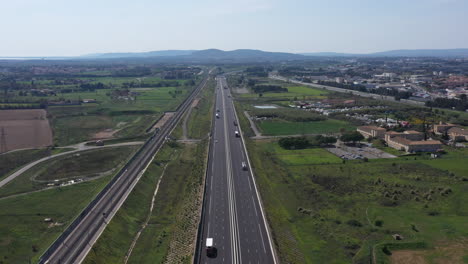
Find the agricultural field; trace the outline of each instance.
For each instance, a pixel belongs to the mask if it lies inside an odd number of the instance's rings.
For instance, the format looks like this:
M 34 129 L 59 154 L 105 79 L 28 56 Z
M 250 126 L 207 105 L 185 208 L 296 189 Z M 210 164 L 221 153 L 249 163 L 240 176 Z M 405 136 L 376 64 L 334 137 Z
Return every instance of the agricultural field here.
M 41 109 L 35 109 L 33 110 L 0 110 L 0 135 L 3 135 L 5 141 L 1 143 L 1 151 L 5 152 L 18 149 L 35 148 L 50 146 L 53 144 L 52 137 L 52 133 L 46 113 L 46 111 Z
M 464 204 L 468 203 L 468 166 L 464 166 L 468 153 L 467 149 L 446 149 L 447 153 L 435 161 L 426 154 L 400 157 L 392 160 L 378 159 L 366 161 L 342 161 L 335 157 L 328 157 L 320 149 L 288 150 L 282 149 L 274 142 L 248 140 L 248 146 L 256 176 L 281 262 L 288 263 L 385 263 L 396 262 L 395 258 L 401 259 L 409 254 L 413 257 L 421 256 L 427 261 L 442 261 L 448 257 L 450 263 L 462 263 L 468 254 L 468 247 L 466 243 L 468 236 L 468 210 Z M 396 240 L 391 236 L 399 234 L 402 240 Z
M 328 119 L 323 121 L 299 122 L 290 122 L 279 120 L 270 120 L 260 121 L 256 122 L 261 131 L 263 135 L 270 135 L 274 136 L 283 135 L 316 134 L 340 133 L 343 129 L 349 131 L 355 130 L 357 128 L 355 126 L 345 121 L 332 119 Z
M 157 88 L 149 88 L 143 91 L 139 91 L 134 100 L 126 101 L 109 98 L 105 95 L 111 91 L 107 89 L 100 90 L 96 93 L 80 93 L 68 95 L 71 97 L 80 98 L 89 98 L 96 99 L 98 103 L 88 104 L 80 106 L 55 106 L 49 108 L 55 140 L 58 145 L 67 145 L 84 141 L 95 139 L 98 133 L 105 133 L 107 139 L 118 137 L 128 137 L 141 135 L 162 115 L 164 111 L 174 111 L 177 107 L 185 98 L 191 90 L 191 87 L 175 88 L 177 87 L 159 87 Z

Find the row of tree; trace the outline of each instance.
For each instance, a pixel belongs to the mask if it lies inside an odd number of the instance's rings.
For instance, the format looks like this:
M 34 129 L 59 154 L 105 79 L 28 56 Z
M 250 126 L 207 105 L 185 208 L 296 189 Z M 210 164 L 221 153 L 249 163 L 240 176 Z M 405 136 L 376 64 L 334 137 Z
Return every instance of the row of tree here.
M 282 148 L 291 150 L 294 149 L 304 149 L 314 147 L 324 146 L 336 143 L 338 138 L 331 136 L 316 135 L 318 136 L 308 138 L 306 137 L 293 137 L 281 138 L 278 142 Z M 342 142 L 349 143 L 351 142 L 354 143 L 358 142 L 364 139 L 364 138 L 360 133 L 356 131 L 347 132 L 340 136 L 339 138 Z
M 331 136 L 326 136 L 318 135 L 312 138 L 300 137 L 292 137 L 282 138 L 279 140 L 279 144 L 282 148 L 287 149 L 302 149 L 321 146 L 332 144 L 336 143 L 337 139 L 336 138 Z
M 466 111 L 468 108 L 468 102 L 467 97 L 464 93 L 463 95 L 461 95 L 459 99 L 439 98 L 437 98 L 432 101 L 430 101 L 426 102 L 426 106 L 433 107 L 446 108 L 453 109 L 461 111 Z

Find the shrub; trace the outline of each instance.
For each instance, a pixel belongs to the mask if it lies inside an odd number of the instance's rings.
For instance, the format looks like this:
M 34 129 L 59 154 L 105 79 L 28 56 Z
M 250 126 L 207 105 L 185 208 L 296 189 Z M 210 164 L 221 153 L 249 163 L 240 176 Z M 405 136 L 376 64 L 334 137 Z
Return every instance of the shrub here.
M 358 221 L 354 219 L 350 219 L 352 220 L 348 220 L 346 223 L 351 226 L 360 227 L 362 227 L 362 224 Z
M 382 227 L 384 222 L 382 221 L 384 220 L 376 220 L 375 222 L 375 226 Z

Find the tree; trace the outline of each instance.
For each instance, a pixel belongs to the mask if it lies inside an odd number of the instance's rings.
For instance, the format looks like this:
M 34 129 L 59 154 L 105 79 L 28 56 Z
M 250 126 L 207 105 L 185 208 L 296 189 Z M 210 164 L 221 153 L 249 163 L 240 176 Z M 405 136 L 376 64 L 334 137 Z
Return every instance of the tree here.
M 340 140 L 346 143 L 347 142 L 352 142 L 354 143 L 363 140 L 364 138 L 359 132 L 355 131 L 351 132 L 350 132 L 343 134 L 340 138 Z
M 302 149 L 307 148 L 310 144 L 308 140 L 304 137 L 289 137 L 287 138 L 281 138 L 278 143 L 279 143 L 280 146 L 285 149 Z
M 331 136 L 329 137 L 327 136 L 317 135 L 315 138 L 318 144 L 323 145 L 333 144 L 336 143 L 337 139 L 336 138 Z

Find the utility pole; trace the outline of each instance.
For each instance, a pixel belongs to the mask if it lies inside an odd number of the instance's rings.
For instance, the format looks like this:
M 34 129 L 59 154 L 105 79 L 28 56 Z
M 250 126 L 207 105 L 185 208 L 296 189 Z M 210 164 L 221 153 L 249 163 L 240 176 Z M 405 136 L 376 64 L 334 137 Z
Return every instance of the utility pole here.
M 4 127 L 1 127 L 0 134 L 0 153 L 3 153 L 7 151 L 6 137 L 6 133 L 5 132 Z

